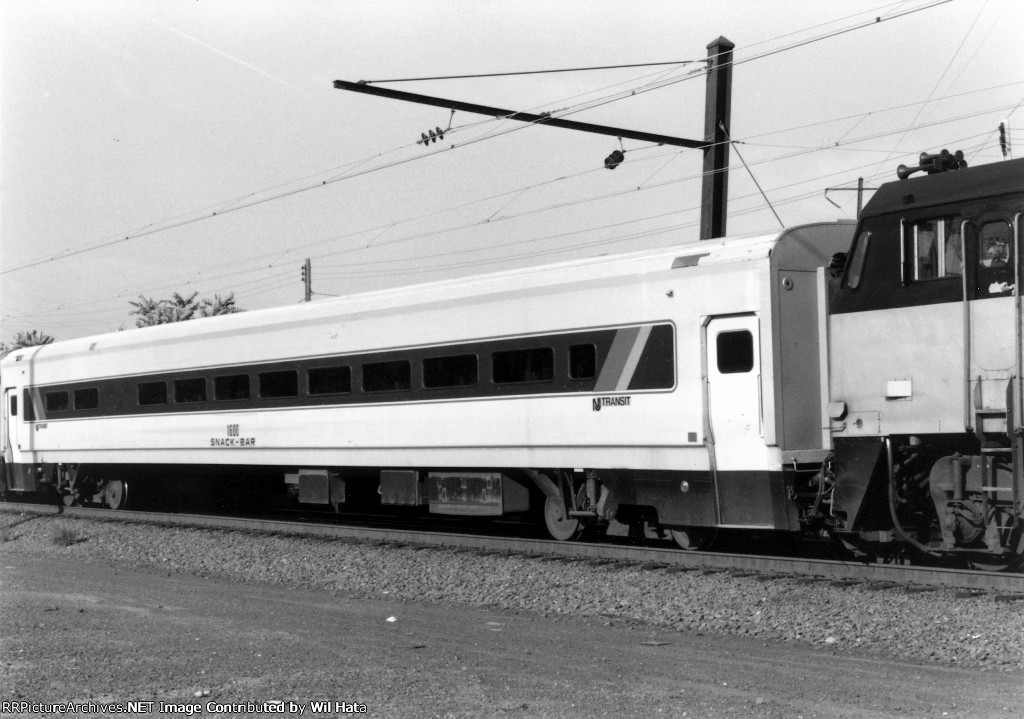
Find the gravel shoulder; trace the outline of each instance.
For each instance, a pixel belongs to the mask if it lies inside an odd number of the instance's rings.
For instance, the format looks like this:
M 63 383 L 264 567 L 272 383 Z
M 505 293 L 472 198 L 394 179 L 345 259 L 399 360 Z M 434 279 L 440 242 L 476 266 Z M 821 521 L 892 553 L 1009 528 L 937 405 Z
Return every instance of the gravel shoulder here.
M 1024 705 L 1024 605 L 985 598 L 958 599 L 945 592 L 914 594 L 711 574 L 655 572 L 432 549 L 398 548 L 349 542 L 40 517 L 5 528 L 0 546 L 0 701 L 147 701 L 176 703 L 296 701 L 311 715 L 310 701 L 351 702 L 377 717 L 597 717 L 606 716 L 742 717 L 1011 717 Z M 64 548 L 53 541 L 61 531 L 75 542 Z M 4 515 L 0 525 L 18 522 L 16 515 Z

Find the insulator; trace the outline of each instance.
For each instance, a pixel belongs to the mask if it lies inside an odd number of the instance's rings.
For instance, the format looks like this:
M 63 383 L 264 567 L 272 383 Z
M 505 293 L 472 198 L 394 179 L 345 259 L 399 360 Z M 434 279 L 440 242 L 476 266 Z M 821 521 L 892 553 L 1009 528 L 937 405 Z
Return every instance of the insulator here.
M 624 161 L 624 153 L 620 150 L 614 150 L 604 161 L 604 166 L 608 169 L 614 169 Z
M 441 140 L 443 140 L 444 136 L 444 131 L 440 127 L 436 127 L 437 133 L 437 138 Z

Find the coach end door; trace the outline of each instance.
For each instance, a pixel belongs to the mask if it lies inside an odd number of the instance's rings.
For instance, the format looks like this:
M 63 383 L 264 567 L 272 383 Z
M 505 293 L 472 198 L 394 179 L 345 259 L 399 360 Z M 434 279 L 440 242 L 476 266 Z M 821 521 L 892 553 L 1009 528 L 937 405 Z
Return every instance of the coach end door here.
M 757 505 L 764 491 L 764 477 L 760 466 L 765 450 L 763 438 L 759 327 L 757 315 L 747 314 L 709 318 L 705 326 L 705 437 L 718 499 L 720 524 L 738 526 L 762 526 L 771 524 L 770 509 L 767 517 Z

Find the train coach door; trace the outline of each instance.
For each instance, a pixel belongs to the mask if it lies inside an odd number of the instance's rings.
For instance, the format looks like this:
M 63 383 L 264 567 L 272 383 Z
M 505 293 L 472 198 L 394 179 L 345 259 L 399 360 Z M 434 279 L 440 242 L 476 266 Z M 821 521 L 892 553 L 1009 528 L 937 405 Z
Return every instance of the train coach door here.
M 734 501 L 726 501 L 736 487 L 733 479 L 746 470 L 764 454 L 763 430 L 761 414 L 759 319 L 753 314 L 709 318 L 705 326 L 705 433 L 711 466 L 718 494 L 720 523 L 748 523 L 731 516 L 727 508 L 737 506 Z
M 9 465 L 13 462 L 13 451 L 16 446 L 17 400 L 17 392 L 15 388 L 6 388 L 3 393 L 2 404 L 0 408 L 0 455 L 3 459 L 3 471 L 7 473 Z M 7 483 L 7 476 L 0 476 L 0 481 Z

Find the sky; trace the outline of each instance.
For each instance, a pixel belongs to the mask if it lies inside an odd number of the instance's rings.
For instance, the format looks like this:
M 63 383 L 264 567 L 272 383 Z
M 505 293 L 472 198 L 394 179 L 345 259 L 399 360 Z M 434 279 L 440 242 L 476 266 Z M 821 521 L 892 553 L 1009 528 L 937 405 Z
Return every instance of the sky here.
M 472 0 L 1 0 L 0 5 L 0 340 L 34 329 L 62 340 L 135 327 L 129 301 L 198 292 L 201 299 L 231 294 L 248 311 L 303 302 L 302 264 L 311 259 L 313 302 L 365 291 L 596 255 L 697 242 L 699 235 L 702 152 L 471 114 L 337 90 L 333 80 L 375 81 L 662 63 L 645 67 L 383 83 L 381 87 L 697 140 L 703 139 L 707 44 L 722 36 L 734 43 L 728 236 L 855 216 L 858 177 L 870 188 L 894 179 L 898 164 L 916 165 L 919 153 L 961 149 L 971 165 L 1003 161 L 997 125 L 1004 120 L 1024 156 L 1024 4 L 1017 0 L 773 0 L 648 0 L 521 0 L 501 3 Z M 448 131 L 440 143 L 417 144 L 423 131 L 439 127 Z M 609 172 L 602 162 L 615 149 L 625 150 L 625 162 Z

